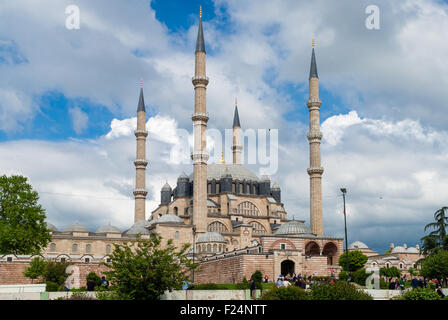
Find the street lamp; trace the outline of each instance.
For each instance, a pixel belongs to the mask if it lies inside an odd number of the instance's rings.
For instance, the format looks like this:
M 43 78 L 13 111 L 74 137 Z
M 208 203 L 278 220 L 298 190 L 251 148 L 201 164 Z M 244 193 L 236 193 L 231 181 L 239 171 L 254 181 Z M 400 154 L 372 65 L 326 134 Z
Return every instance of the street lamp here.
M 339 190 L 341 190 L 343 197 L 343 210 L 344 216 L 345 234 L 346 252 L 346 270 L 347 282 L 349 282 L 349 262 L 348 243 L 347 234 L 346 215 L 345 196 L 347 192 L 346 188 L 342 188 Z

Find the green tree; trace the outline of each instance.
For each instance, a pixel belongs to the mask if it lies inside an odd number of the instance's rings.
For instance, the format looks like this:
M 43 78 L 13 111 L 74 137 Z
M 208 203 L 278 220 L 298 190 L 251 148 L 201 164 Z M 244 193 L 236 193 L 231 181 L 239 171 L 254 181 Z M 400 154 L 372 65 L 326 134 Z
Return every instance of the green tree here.
M 112 288 L 121 299 L 130 300 L 158 300 L 163 293 L 167 290 L 180 289 L 182 285 L 183 281 L 187 280 L 189 272 L 198 266 L 193 264 L 186 254 L 189 244 L 184 245 L 178 250 L 172 243 L 172 239 L 168 240 L 166 246 L 162 249 L 160 235 L 154 235 L 148 240 L 140 240 L 128 242 L 119 245 L 115 244 L 114 250 L 110 256 L 111 263 L 102 263 L 112 271 L 104 272 L 113 286 Z
M 421 265 L 420 275 L 432 279 L 439 279 L 439 280 L 448 278 L 448 251 L 444 250 L 429 256 L 422 260 Z
M 16 175 L 9 177 L 5 175 L 0 176 L 0 253 L 6 254 L 10 253 L 15 254 L 38 254 L 42 248 L 46 247 L 51 240 L 51 236 L 47 227 L 45 220 L 46 216 L 45 211 L 38 203 L 39 198 L 37 192 L 32 190 L 32 186 L 27 182 L 27 178 L 22 176 Z
M 90 272 L 86 277 L 86 282 L 88 282 L 91 278 L 94 281 L 95 285 L 95 287 L 100 286 L 101 279 L 100 276 L 99 276 L 94 272 Z
M 381 275 L 387 278 L 390 283 L 390 281 L 391 279 L 395 277 L 400 277 L 401 273 L 401 271 L 397 268 L 393 266 L 393 267 L 388 268 L 384 267 L 380 268 L 380 275 Z
M 349 268 L 349 272 L 353 272 L 356 271 L 364 266 L 368 259 L 368 257 L 358 250 L 354 250 L 356 251 L 348 251 Z M 339 260 L 339 267 L 340 265 L 345 272 L 346 270 L 346 259 L 347 255 L 345 251 L 344 253 L 340 255 Z
M 263 276 L 260 270 L 256 270 L 251 276 L 252 278 L 255 282 L 256 289 L 262 289 L 262 280 Z
M 411 290 L 407 292 L 402 296 L 400 300 L 440 300 L 440 296 L 435 292 L 435 290 L 427 288 L 416 288 L 418 289 Z
M 25 269 L 24 276 L 32 279 L 32 282 L 40 276 L 42 276 L 44 272 L 46 267 L 46 263 L 45 260 L 40 257 L 35 257 L 30 263 L 29 267 Z
M 65 270 L 71 264 L 67 262 L 51 261 L 47 261 L 46 264 L 45 270 L 43 274 L 44 279 L 47 285 L 47 291 L 57 291 L 61 290 L 64 283 L 68 276 Z
M 448 238 L 447 234 L 446 229 L 448 225 L 448 217 L 445 213 L 448 207 L 443 207 L 434 213 L 434 218 L 435 222 L 430 223 L 425 226 L 424 230 L 425 232 L 429 229 L 435 229 L 427 235 L 421 238 L 422 243 L 421 252 L 426 255 L 434 254 L 442 250 L 448 250 Z

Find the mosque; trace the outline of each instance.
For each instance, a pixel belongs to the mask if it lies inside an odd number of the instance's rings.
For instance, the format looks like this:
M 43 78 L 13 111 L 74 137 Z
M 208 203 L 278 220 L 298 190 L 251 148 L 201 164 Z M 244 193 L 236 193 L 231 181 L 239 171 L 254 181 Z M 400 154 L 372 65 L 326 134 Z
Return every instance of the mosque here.
M 272 280 L 280 274 L 337 275 L 340 271 L 338 259 L 343 250 L 343 238 L 323 234 L 321 181 L 324 170 L 321 165 L 320 145 L 322 137 L 319 115 L 322 102 L 319 98 L 319 80 L 313 41 L 309 79 L 309 98 L 306 104 L 309 111 L 309 130 L 307 137 L 309 143 L 310 165 L 307 171 L 310 178 L 310 216 L 309 227 L 301 220 L 288 220 L 285 205 L 282 201 L 280 186 L 265 175 L 260 177 L 242 165 L 241 122 L 235 102 L 233 125 L 232 163 L 226 163 L 223 158 L 219 163 L 208 163 L 208 154 L 206 148 L 206 128 L 210 116 L 207 112 L 206 88 L 209 82 L 206 72 L 206 54 L 202 19 L 200 14 L 195 54 L 195 68 L 192 83 L 194 87 L 194 108 L 192 119 L 194 130 L 194 146 L 192 156 L 193 169 L 191 174 L 181 173 L 173 189 L 167 182 L 161 189 L 161 203 L 152 213 L 150 220 L 146 220 L 146 168 L 148 164 L 146 157 L 146 146 L 148 133 L 145 128 L 146 111 L 142 84 L 137 109 L 137 128 L 135 132 L 137 148 L 135 164 L 136 174 L 134 225 L 123 231 L 111 225 L 104 226 L 93 232 L 77 222 L 61 230 L 48 223 L 52 233 L 52 241 L 40 255 L 45 258 L 71 262 L 78 267 L 81 282 L 90 271 L 101 273 L 106 269 L 99 263 L 108 261 L 114 245 L 136 239 L 139 234 L 144 241 L 156 233 L 161 235 L 164 243 L 171 238 L 176 246 L 191 244 L 189 255 L 201 263 L 201 268 L 193 275 L 195 283 L 208 282 L 223 283 L 241 281 L 243 277 L 249 278 L 257 269 Z M 15 283 L 13 274 L 21 273 L 33 257 L 28 256 L 0 255 L 0 273 L 10 273 L 9 277 L 1 277 L 3 282 Z M 386 263 L 387 257 L 374 258 L 378 253 L 371 252 L 368 263 Z M 364 252 L 368 247 L 360 242 L 351 245 L 351 249 L 359 245 Z M 408 253 L 402 262 L 407 266 L 408 260 L 414 253 Z M 22 277 L 22 282 L 30 280 Z

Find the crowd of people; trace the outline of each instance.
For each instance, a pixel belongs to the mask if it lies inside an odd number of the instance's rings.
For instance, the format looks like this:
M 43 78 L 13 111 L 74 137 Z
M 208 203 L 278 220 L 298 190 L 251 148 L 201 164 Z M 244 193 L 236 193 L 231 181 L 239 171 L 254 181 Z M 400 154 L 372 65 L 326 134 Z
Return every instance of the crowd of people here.
M 319 280 L 313 280 L 313 277 L 311 275 L 307 276 L 306 275 L 302 276 L 302 274 L 297 275 L 295 274 L 284 275 L 286 276 L 280 275 L 274 285 L 278 288 L 283 287 L 287 287 L 291 285 L 294 285 L 303 289 L 308 289 L 315 284 L 326 283 L 334 284 L 335 278 L 333 274 L 329 278 L 323 278 Z

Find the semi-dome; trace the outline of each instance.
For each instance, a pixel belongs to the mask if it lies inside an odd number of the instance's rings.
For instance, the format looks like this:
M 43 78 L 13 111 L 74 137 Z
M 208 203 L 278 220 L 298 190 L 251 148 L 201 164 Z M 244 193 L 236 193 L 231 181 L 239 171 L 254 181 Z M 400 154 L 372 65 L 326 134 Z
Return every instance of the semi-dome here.
M 232 179 L 236 180 L 259 181 L 257 175 L 248 169 L 241 165 L 235 164 L 216 163 L 207 165 L 207 180 L 220 180 L 222 176 L 227 173 L 231 175 Z M 190 180 L 193 181 L 193 174 L 190 174 Z M 227 166 L 227 172 L 225 171 Z
M 216 232 L 207 232 L 199 236 L 196 242 L 199 243 L 204 243 L 217 242 L 226 243 L 226 241 L 224 237 L 220 234 Z
M 307 234 L 311 234 L 310 230 L 303 222 L 295 220 L 293 220 L 283 224 L 279 227 L 275 233 L 275 235 L 288 235 Z
M 394 247 L 391 252 L 392 253 L 405 253 L 406 251 L 406 249 L 402 246 L 396 246 L 398 247 Z
M 121 233 L 120 229 L 116 228 L 118 227 L 113 226 L 109 223 L 108 225 L 100 227 L 96 232 L 97 233 Z
M 76 222 L 75 223 L 69 226 L 64 229 L 64 232 L 89 232 L 89 229 L 85 226 Z
M 364 243 L 360 241 L 356 241 L 354 242 L 349 245 L 349 249 L 368 249 L 368 246 Z
M 144 220 L 141 220 L 137 222 L 128 230 L 126 232 L 127 235 L 135 235 L 140 234 L 145 235 L 149 235 L 150 233 L 147 228 L 150 225 L 148 221 Z
M 163 215 L 154 221 L 154 223 L 169 223 L 184 224 L 183 220 L 179 217 L 174 214 L 170 213 Z
M 54 232 L 58 232 L 58 230 L 56 226 L 50 223 L 46 222 L 47 229 L 48 229 Z

